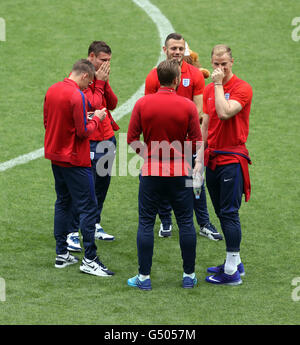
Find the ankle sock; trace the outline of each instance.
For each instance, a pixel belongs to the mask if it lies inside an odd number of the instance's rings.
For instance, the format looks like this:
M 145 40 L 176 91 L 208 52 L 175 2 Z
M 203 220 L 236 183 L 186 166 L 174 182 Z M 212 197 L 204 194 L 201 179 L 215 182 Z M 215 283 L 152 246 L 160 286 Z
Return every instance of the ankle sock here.
M 150 275 L 145 275 L 139 274 L 138 277 L 140 281 L 145 281 L 146 279 L 150 279 Z
M 224 272 L 229 275 L 230 275 L 234 274 L 237 270 L 237 267 L 238 265 L 241 261 L 239 252 L 227 252 L 226 259 L 224 267 Z

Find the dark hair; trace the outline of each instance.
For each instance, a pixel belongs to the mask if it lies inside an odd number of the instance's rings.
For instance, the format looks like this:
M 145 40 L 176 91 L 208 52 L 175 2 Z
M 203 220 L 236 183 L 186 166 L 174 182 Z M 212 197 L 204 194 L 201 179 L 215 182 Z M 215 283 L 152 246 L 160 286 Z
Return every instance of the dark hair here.
M 171 39 L 178 40 L 182 40 L 182 39 L 184 40 L 183 36 L 181 34 L 177 33 L 172 33 L 168 35 L 165 41 L 165 46 L 166 46 L 168 41 Z
M 73 65 L 72 72 L 73 72 L 77 73 L 75 74 L 88 73 L 90 77 L 94 77 L 95 73 L 95 68 L 91 62 L 86 59 L 82 59 L 78 61 Z
M 88 49 L 88 56 L 92 53 L 93 53 L 97 56 L 99 53 L 103 52 L 107 54 L 111 55 L 111 48 L 103 41 L 93 41 L 90 45 Z
M 180 76 L 180 72 L 179 63 L 175 60 L 165 60 L 160 63 L 157 68 L 157 73 L 159 81 L 161 85 L 168 86 L 172 84 L 175 78 Z

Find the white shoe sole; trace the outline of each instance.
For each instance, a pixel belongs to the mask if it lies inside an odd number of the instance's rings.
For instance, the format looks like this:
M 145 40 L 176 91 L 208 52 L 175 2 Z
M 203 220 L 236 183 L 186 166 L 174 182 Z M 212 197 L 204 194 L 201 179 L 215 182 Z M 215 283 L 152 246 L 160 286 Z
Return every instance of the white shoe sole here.
M 239 282 L 227 283 L 221 285 L 227 285 L 232 286 L 241 285 L 242 284 L 242 280 L 237 281 Z
M 95 235 L 95 239 L 100 240 L 109 241 L 113 241 L 116 239 L 114 237 L 110 238 L 96 237 Z
M 199 231 L 199 235 L 200 235 L 214 241 L 220 241 L 220 239 L 215 239 L 211 234 L 203 233 Z
M 106 277 L 110 277 L 111 275 L 106 274 L 106 273 L 99 269 L 95 270 L 93 270 L 81 265 L 80 267 L 80 271 L 84 273 L 93 275 L 97 276 Z
M 71 265 L 78 263 L 78 261 L 76 262 L 69 262 L 68 264 L 68 262 L 61 265 L 55 264 L 55 268 L 64 268 Z
M 171 237 L 171 235 L 167 235 L 163 236 L 164 235 L 159 234 L 159 237 L 162 238 L 166 238 Z
M 81 252 L 82 250 L 81 246 L 80 248 L 71 247 L 67 247 L 68 252 L 69 251 L 76 252 Z

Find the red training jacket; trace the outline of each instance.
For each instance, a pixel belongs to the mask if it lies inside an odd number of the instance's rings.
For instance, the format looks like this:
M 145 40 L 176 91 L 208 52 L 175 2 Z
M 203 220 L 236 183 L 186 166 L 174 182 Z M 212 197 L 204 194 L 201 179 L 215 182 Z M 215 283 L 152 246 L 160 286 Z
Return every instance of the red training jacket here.
M 127 136 L 127 141 L 133 148 L 133 142 L 139 142 L 141 133 L 143 133 L 144 141 L 146 145 L 143 149 L 145 149 L 141 154 L 145 160 L 142 169 L 142 176 L 188 176 L 188 171 L 191 167 L 186 159 L 185 150 L 186 140 L 187 134 L 193 147 L 189 155 L 196 151 L 196 144 L 202 140 L 197 109 L 194 103 L 190 100 L 184 97 L 177 95 L 174 89 L 165 87 L 161 87 L 157 93 L 144 96 L 137 101 L 134 107 L 130 121 Z M 169 149 L 169 156 L 164 156 L 162 147 Z
M 181 68 L 181 81 L 176 91 L 177 95 L 183 96 L 193 101 L 194 96 L 203 94 L 205 86 L 205 81 L 202 72 L 196 67 L 191 65 L 184 61 L 183 60 Z M 157 68 L 152 69 L 146 78 L 145 85 L 145 95 L 150 94 L 156 93 L 160 86 L 160 84 L 157 73 Z
M 45 137 L 44 142 L 45 154 L 45 158 L 50 159 L 54 164 L 58 164 L 64 166 L 76 166 L 91 167 L 89 137 L 93 131 L 99 127 L 101 122 L 99 118 L 95 116 L 90 122 L 87 118 L 88 101 L 80 90 L 78 85 L 72 79 L 66 78 L 64 80 L 53 85 L 47 91 L 44 102 L 44 117 Z
M 119 127 L 111 115 L 110 111 L 115 109 L 119 100 L 113 91 L 108 81 L 107 82 L 100 80 L 94 79 L 94 82 L 88 88 L 83 91 L 87 98 L 91 106 L 91 110 L 102 109 L 104 106 L 107 110 L 107 115 L 105 119 L 101 123 L 98 129 L 94 131 L 90 137 L 90 140 L 99 141 L 106 140 L 114 136 L 114 131 L 119 130 Z

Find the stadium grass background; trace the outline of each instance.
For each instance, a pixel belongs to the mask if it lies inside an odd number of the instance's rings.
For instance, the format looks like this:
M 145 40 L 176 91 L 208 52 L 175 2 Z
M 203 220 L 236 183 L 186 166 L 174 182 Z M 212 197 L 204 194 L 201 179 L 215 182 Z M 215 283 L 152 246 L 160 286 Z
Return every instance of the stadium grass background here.
M 248 146 L 253 163 L 250 169 L 252 184 L 252 195 L 249 203 L 243 203 L 240 214 L 243 231 L 241 254 L 246 270 L 244 284 L 238 287 L 224 287 L 212 286 L 204 282 L 207 266 L 223 263 L 225 248 L 224 241 L 216 243 L 198 236 L 196 272 L 199 282 L 197 287 L 188 291 L 181 289 L 182 265 L 176 224 L 171 239 L 158 239 L 159 221 L 155 227 L 155 244 L 152 277 L 153 290 L 147 293 L 127 287 L 126 280 L 137 273 L 136 241 L 138 177 L 113 177 L 103 213 L 103 227 L 117 238 L 113 243 L 97 242 L 100 259 L 117 274 L 109 279 L 80 274 L 78 265 L 59 270 L 54 268 L 55 246 L 53 235 L 53 218 L 55 194 L 49 161 L 42 158 L 0 173 L 0 276 L 6 281 L 6 302 L 0 302 L 0 324 L 163 324 L 186 325 L 219 324 L 300 324 L 299 302 L 292 301 L 292 279 L 300 276 L 299 257 L 299 139 L 298 130 L 299 102 L 300 43 L 291 39 L 293 17 L 300 16 L 300 3 L 296 1 L 234 1 L 229 2 L 152 0 L 178 31 L 183 34 L 192 49 L 198 53 L 203 66 L 209 68 L 211 47 L 219 42 L 231 45 L 235 59 L 234 72 L 252 85 L 254 92 Z M 17 0 L 13 2 L 2 2 L 0 16 L 6 20 L 6 42 L 0 42 L 0 123 L 0 163 L 40 148 L 43 144 L 42 106 L 44 94 L 49 86 L 65 77 L 76 60 L 86 56 L 89 43 L 95 39 L 103 39 L 111 45 L 113 53 L 110 83 L 118 96 L 120 106 L 141 86 L 149 70 L 155 65 L 161 49 L 156 27 L 149 17 L 129 0 L 97 1 L 24 1 Z M 127 132 L 129 114 L 119 121 L 121 132 Z M 220 229 L 209 199 L 210 220 Z

